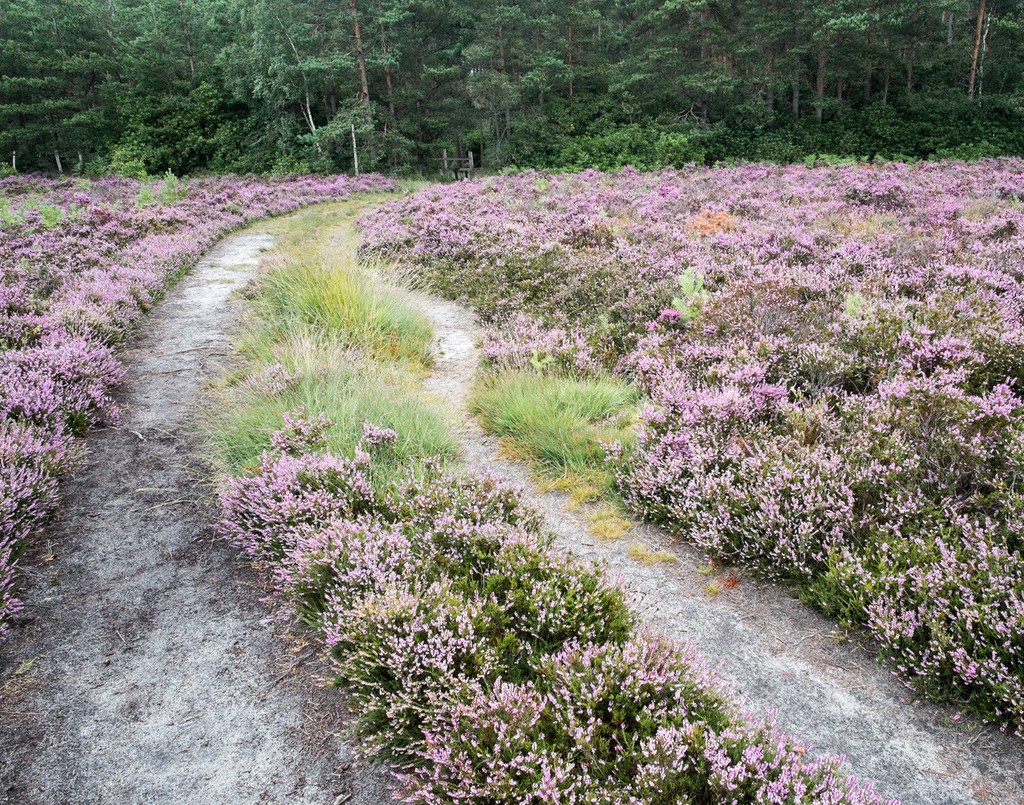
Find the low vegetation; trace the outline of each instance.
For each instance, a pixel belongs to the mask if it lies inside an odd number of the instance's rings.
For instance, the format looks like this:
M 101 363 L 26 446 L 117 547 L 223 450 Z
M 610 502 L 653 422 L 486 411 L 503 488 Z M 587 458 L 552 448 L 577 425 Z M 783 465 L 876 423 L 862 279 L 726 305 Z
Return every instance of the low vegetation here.
M 489 476 L 444 472 L 431 465 L 385 487 L 375 483 L 377 461 L 387 461 L 399 434 L 368 423 L 352 458 L 329 452 L 318 437 L 327 419 L 288 415 L 259 466 L 229 481 L 220 528 L 274 579 L 274 589 L 296 615 L 321 630 L 337 664 L 338 680 L 358 704 L 358 731 L 371 751 L 405 767 L 403 800 L 412 803 L 573 802 L 618 801 L 626 790 L 634 803 L 757 802 L 769 795 L 779 802 L 875 803 L 881 800 L 841 774 L 835 758 L 805 760 L 806 748 L 775 729 L 771 720 L 744 713 L 701 656 L 640 628 L 622 592 L 607 581 L 600 568 L 583 566 L 546 546 L 537 515 L 522 504 L 517 494 Z
M 58 479 L 81 465 L 85 451 L 77 437 L 95 424 L 117 422 L 117 409 L 110 391 L 125 373 L 115 351 L 167 289 L 221 236 L 246 223 L 324 200 L 394 187 L 382 177 L 283 178 L 263 180 L 223 177 L 183 182 L 171 177 L 147 184 L 124 179 L 50 181 L 33 176 L 0 180 L 0 641 L 4 638 L 19 607 L 16 564 L 58 504 Z
M 225 482 L 220 530 L 264 571 L 286 610 L 320 632 L 336 664 L 338 682 L 357 704 L 357 730 L 367 751 L 391 760 L 402 771 L 401 798 L 409 803 L 618 801 L 625 790 L 638 802 L 752 802 L 771 796 L 780 802 L 876 803 L 880 799 L 842 774 L 837 758 L 808 759 L 805 747 L 776 730 L 771 721 L 739 710 L 731 693 L 696 653 L 643 630 L 624 593 L 607 579 L 599 566 L 580 564 L 549 547 L 538 516 L 515 492 L 493 477 L 462 470 L 427 455 L 437 445 L 418 436 L 438 415 L 426 406 L 410 404 L 417 366 L 402 350 L 368 347 L 361 326 L 337 317 L 312 354 L 286 364 L 295 346 L 282 322 L 292 320 L 293 301 L 279 290 L 292 285 L 270 278 L 273 305 L 264 304 L 267 272 L 254 283 L 253 314 L 242 349 L 249 361 L 225 382 L 212 426 L 232 474 Z M 602 424 L 634 406 L 635 394 L 621 382 L 511 376 L 508 396 L 482 384 L 479 394 L 510 398 L 506 420 L 522 435 L 531 429 L 517 420 L 534 405 L 564 424 L 578 423 L 582 469 L 593 472 L 592 436 L 621 432 L 621 425 Z M 257 392 L 273 402 L 255 400 L 252 386 L 311 365 L 332 350 L 346 353 L 346 368 L 328 378 L 337 396 L 359 397 L 354 388 L 376 388 L 376 403 L 340 409 L 346 420 L 335 427 L 328 396 L 299 398 L 296 385 L 270 385 Z M 361 286 L 356 294 L 384 292 L 399 306 L 402 290 L 383 286 L 342 251 L 333 264 Z M 233 457 L 234 422 L 260 410 L 259 441 L 243 460 Z M 302 401 L 305 410 L 284 410 L 274 433 L 266 430 L 275 409 Z M 302 270 L 298 282 L 320 285 L 324 278 Z M 288 269 L 291 259 L 271 260 L 269 273 Z M 386 328 L 394 340 L 420 328 Z M 394 393 L 404 375 L 411 396 Z M 316 247 L 339 244 L 336 230 Z M 308 298 L 310 288 L 296 288 L 295 298 Z
M 1018 657 L 1024 636 L 1024 450 L 1024 322 L 1020 266 L 1024 261 L 1024 162 L 985 160 L 979 163 L 775 167 L 558 176 L 535 173 L 429 188 L 364 216 L 364 252 L 417 267 L 439 292 L 471 301 L 487 326 L 483 347 L 491 373 L 476 401 L 485 426 L 519 439 L 524 451 L 552 466 L 576 460 L 589 413 L 563 419 L 561 435 L 521 424 L 550 417 L 550 398 L 537 395 L 509 417 L 521 395 L 488 394 L 488 389 L 627 384 L 646 401 L 631 437 L 608 449 L 605 463 L 625 503 L 727 562 L 741 562 L 798 588 L 808 604 L 873 634 L 885 660 L 915 689 L 968 708 L 1024 737 L 1024 666 Z
M 605 445 L 629 439 L 631 420 L 636 415 L 638 399 L 635 390 L 612 378 L 577 378 L 521 371 L 487 375 L 478 383 L 469 404 L 470 412 L 477 414 L 485 429 L 505 438 L 513 451 L 525 459 L 536 461 L 550 476 L 567 480 L 572 487 L 595 487 L 609 492 L 612 487 L 612 475 L 606 467 Z
M 356 263 L 353 227 L 330 222 L 357 204 L 344 205 L 331 205 L 274 226 L 283 246 L 266 260 L 245 294 L 250 302 L 237 347 L 243 363 L 220 384 L 217 409 L 208 429 L 218 459 L 227 472 L 236 473 L 259 464 L 286 411 L 314 411 L 333 422 L 328 432 L 313 431 L 310 438 L 323 436 L 332 452 L 353 456 L 364 435 L 364 422 L 372 422 L 400 434 L 387 450 L 388 461 L 376 461 L 374 477 L 382 484 L 429 459 L 447 461 L 455 456 L 457 447 L 443 416 L 424 402 L 417 383 L 429 365 L 432 330 L 426 318 L 409 304 L 398 285 Z M 319 222 L 314 232 L 309 229 L 310 218 Z

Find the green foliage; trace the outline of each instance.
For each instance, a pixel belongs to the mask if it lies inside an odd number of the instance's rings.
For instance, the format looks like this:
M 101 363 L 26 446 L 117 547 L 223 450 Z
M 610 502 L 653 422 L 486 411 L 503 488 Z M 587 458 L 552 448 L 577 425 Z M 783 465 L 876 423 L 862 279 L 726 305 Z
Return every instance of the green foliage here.
M 470 401 L 470 411 L 478 415 L 485 430 L 508 439 L 515 451 L 536 462 L 553 476 L 570 475 L 595 480 L 610 488 L 610 483 L 605 476 L 605 445 L 617 441 L 629 441 L 629 426 L 635 413 L 637 402 L 635 390 L 614 379 L 579 379 L 522 372 L 507 372 L 486 378 L 479 383 Z
M 700 308 L 703 298 L 704 278 L 691 267 L 676 280 L 683 297 L 673 297 L 672 305 L 680 314 L 684 321 L 690 321 L 697 318 L 700 314 Z
M 140 179 L 170 171 L 180 176 L 200 170 L 284 173 L 352 171 L 352 129 L 362 170 L 437 173 L 439 153 L 472 154 L 487 172 L 517 166 L 567 170 L 666 167 L 757 160 L 794 164 L 814 155 L 968 159 L 1024 152 L 1024 13 L 1019 4 L 989 4 L 990 34 L 973 64 L 977 6 L 962 0 L 925 0 L 918 5 L 881 8 L 862 0 L 837 8 L 789 2 L 767 6 L 747 0 L 716 7 L 698 4 L 621 4 L 606 0 L 566 6 L 550 0 L 533 4 L 409 4 L 396 0 L 357 5 L 363 47 L 354 53 L 355 19 L 326 0 L 161 0 L 115 7 L 97 0 L 0 0 L 0 16 L 9 35 L 0 46 L 0 155 L 16 154 L 20 170 L 107 172 Z M 818 58 L 823 59 L 824 90 L 818 98 Z M 967 90 L 972 72 L 977 76 L 972 98 Z

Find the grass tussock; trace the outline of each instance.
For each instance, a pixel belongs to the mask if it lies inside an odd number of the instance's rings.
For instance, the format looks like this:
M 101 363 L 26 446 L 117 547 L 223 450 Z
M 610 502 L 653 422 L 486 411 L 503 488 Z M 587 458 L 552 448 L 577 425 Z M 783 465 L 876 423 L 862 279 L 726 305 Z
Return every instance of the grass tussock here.
M 629 532 L 631 525 L 630 521 L 624 518 L 621 511 L 615 506 L 610 504 L 605 504 L 597 507 L 587 514 L 590 532 L 599 539 L 603 541 L 613 541 L 623 538 Z
M 605 444 L 630 441 L 630 428 L 637 406 L 636 391 L 615 379 L 581 379 L 524 372 L 508 372 L 487 377 L 479 382 L 470 400 L 470 411 L 478 417 L 485 430 L 503 438 L 510 451 L 537 464 L 549 476 L 575 479 L 574 486 L 611 490 L 611 480 L 605 466 Z
M 325 251 L 309 256 L 293 257 L 289 255 L 278 257 L 260 276 L 253 297 L 257 314 L 284 338 L 318 336 L 328 332 L 330 340 L 363 350 L 375 358 L 406 360 L 423 364 L 428 363 L 432 329 L 427 319 L 403 298 L 400 289 L 391 287 L 361 269 L 348 254 Z
M 262 226 L 278 238 L 278 249 L 269 255 L 245 295 L 251 302 L 235 347 L 244 360 L 217 385 L 208 430 L 216 461 L 231 476 L 259 464 L 286 412 L 302 411 L 325 416 L 335 424 L 327 436 L 326 449 L 342 456 L 353 456 L 362 437 L 364 422 L 395 431 L 398 439 L 383 459 L 375 461 L 374 481 L 386 484 L 430 458 L 453 460 L 459 450 L 442 413 L 424 401 L 417 382 L 428 366 L 432 330 L 428 322 L 406 299 L 402 287 L 357 262 L 353 218 L 363 204 L 320 208 Z
M 629 556 L 649 566 L 658 564 L 676 562 L 675 555 L 662 549 L 655 549 L 638 542 L 629 545 Z

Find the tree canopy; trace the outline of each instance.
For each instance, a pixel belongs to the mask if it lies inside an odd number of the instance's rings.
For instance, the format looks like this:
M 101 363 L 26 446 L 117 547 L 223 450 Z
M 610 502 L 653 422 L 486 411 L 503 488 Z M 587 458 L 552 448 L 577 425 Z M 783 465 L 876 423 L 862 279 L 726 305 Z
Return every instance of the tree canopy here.
M 20 170 L 145 172 L 351 170 L 353 131 L 363 169 L 433 171 L 443 148 L 453 155 L 471 150 L 484 167 L 615 168 L 627 163 L 642 167 L 733 159 L 794 161 L 812 154 L 906 157 L 1024 154 L 1024 0 L 723 0 L 201 0 L 0 0 L 0 24 L 7 33 L 0 46 L 0 159 Z

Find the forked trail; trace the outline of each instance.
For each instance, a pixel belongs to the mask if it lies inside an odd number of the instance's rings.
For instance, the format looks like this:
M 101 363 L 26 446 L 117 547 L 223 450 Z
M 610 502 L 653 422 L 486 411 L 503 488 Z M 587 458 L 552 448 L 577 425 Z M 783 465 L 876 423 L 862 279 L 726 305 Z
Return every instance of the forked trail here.
M 432 392 L 446 401 L 463 425 L 459 434 L 467 463 L 504 475 L 527 490 L 527 498 L 544 513 L 548 529 L 556 534 L 556 545 L 581 558 L 607 560 L 609 572 L 631 591 L 646 621 L 673 637 L 688 640 L 722 666 L 723 676 L 733 683 L 749 709 L 759 712 L 776 709 L 780 728 L 826 753 L 846 755 L 851 774 L 875 781 L 875 790 L 909 805 L 950 805 L 962 803 L 1017 805 L 1024 803 L 1024 749 L 1019 741 L 992 728 L 953 720 L 955 712 L 913 703 L 913 694 L 878 664 L 865 648 L 836 642 L 836 625 L 816 615 L 781 590 L 740 573 L 728 579 L 715 597 L 707 592 L 708 579 L 697 571 L 707 564 L 699 553 L 651 525 L 635 525 L 627 538 L 603 543 L 588 532 L 584 512 L 568 508 L 565 494 L 536 492 L 526 466 L 498 458 L 498 442 L 485 434 L 466 411 L 466 400 L 479 360 L 473 314 L 454 304 L 420 294 L 419 303 L 434 325 L 437 338 L 434 373 L 427 383 Z M 629 556 L 629 546 L 636 543 L 673 553 L 676 561 L 649 566 Z
M 25 601 L 29 622 L 0 655 L 0 801 L 25 805 L 247 805 L 259 803 L 375 805 L 389 800 L 385 778 L 365 769 L 353 771 L 334 716 L 337 695 L 312 685 L 316 653 L 285 641 L 259 601 L 262 591 L 228 546 L 213 539 L 209 524 L 218 517 L 191 439 L 203 382 L 230 351 L 231 292 L 246 282 L 270 236 L 244 234 L 222 241 L 168 297 L 130 346 L 121 425 L 90 436 L 91 465 L 67 485 L 62 518 L 49 535 L 53 561 L 40 563 Z M 834 627 L 776 588 L 740 574 L 712 598 L 699 571 L 703 557 L 650 526 L 635 526 L 628 538 L 603 544 L 588 533 L 584 513 L 567 508 L 565 496 L 528 491 L 528 498 L 544 513 L 560 547 L 584 559 L 601 558 L 632 592 L 647 621 L 675 637 L 690 640 L 721 666 L 752 710 L 778 709 L 778 726 L 823 751 L 846 755 L 851 771 L 907 805 L 1024 804 L 1024 753 L 1019 742 L 987 727 L 952 721 L 953 712 L 905 701 L 913 696 L 861 647 L 833 640 Z M 493 471 L 532 491 L 528 469 L 498 458 L 498 445 L 466 414 L 466 398 L 479 361 L 473 315 L 454 304 L 417 293 L 416 300 L 437 328 L 435 367 L 427 388 L 452 408 L 467 463 Z M 672 552 L 677 561 L 648 567 L 629 556 L 633 541 Z

